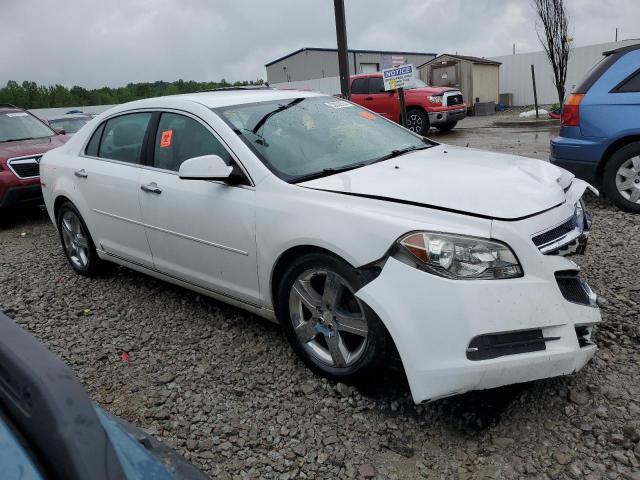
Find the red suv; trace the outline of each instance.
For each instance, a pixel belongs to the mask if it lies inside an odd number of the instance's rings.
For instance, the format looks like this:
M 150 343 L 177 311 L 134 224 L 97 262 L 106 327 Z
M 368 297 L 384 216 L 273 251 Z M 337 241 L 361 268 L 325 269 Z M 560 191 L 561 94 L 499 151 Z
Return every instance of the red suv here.
M 25 110 L 16 107 L 10 104 L 0 104 L 0 208 L 40 202 L 42 198 L 39 174 L 39 165 L 40 159 L 44 153 L 65 143 L 68 139 L 63 130 L 59 133 L 53 130 L 44 122 Z
M 442 87 L 430 87 L 420 80 L 416 79 L 417 88 L 405 90 L 405 103 L 407 111 L 407 128 L 421 135 L 425 135 L 430 127 L 434 127 L 441 131 L 448 131 L 455 127 L 457 121 L 465 117 L 467 109 L 460 91 L 452 88 Z M 400 111 L 398 95 L 397 91 L 385 91 L 382 73 L 375 73 L 352 76 L 350 87 L 352 101 L 400 124 Z

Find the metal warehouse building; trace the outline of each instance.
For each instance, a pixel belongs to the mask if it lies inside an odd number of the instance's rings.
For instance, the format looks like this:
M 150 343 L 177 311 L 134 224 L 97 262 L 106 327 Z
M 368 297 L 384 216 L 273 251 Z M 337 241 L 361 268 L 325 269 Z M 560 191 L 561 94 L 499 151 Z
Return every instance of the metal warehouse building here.
M 558 102 L 556 90 L 553 84 L 553 73 L 546 55 L 543 51 L 495 57 L 490 59 L 501 63 L 499 85 L 501 94 L 512 94 L 514 106 L 532 105 L 534 101 L 531 74 L 531 66 L 533 63 L 535 69 L 538 101 L 542 104 L 550 104 Z M 620 40 L 622 41 L 576 47 L 570 51 L 565 88 L 567 94 L 577 85 L 594 65 L 603 58 L 602 53 L 611 50 L 629 45 L 640 43 L 640 40 Z
M 277 88 L 300 88 L 311 89 L 330 94 L 340 93 L 338 58 L 337 49 L 321 48 L 302 48 L 265 65 L 267 72 L 267 80 L 270 85 Z M 435 58 L 435 53 L 378 51 L 374 50 L 349 50 L 349 65 L 351 74 L 376 72 L 384 68 L 410 63 L 417 66 Z

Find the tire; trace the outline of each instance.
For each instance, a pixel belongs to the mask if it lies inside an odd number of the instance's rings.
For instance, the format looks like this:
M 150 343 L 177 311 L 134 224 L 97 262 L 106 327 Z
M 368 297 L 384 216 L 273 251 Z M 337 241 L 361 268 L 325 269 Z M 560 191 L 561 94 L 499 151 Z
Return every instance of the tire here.
M 336 257 L 320 253 L 309 253 L 298 258 L 286 269 L 277 291 L 276 311 L 287 339 L 295 352 L 312 371 L 326 378 L 347 383 L 357 383 L 371 379 L 373 375 L 379 375 L 385 364 L 388 340 L 385 327 L 375 313 L 352 294 L 368 283 L 360 272 Z
M 415 109 L 410 109 L 407 113 L 407 126 L 405 127 L 419 135 L 424 136 L 426 135 L 429 129 L 429 121 L 427 113 L 423 110 L 414 108 Z
M 640 142 L 634 142 L 617 150 L 610 158 L 605 167 L 603 179 L 603 187 L 606 194 L 617 206 L 626 211 L 634 213 L 640 213 Z
M 454 122 L 449 122 L 437 125 L 433 125 L 441 132 L 446 132 L 451 130 L 457 125 L 457 121 L 452 121 Z
M 104 271 L 105 262 L 100 259 L 96 251 L 95 246 L 88 229 L 82 217 L 74 205 L 70 202 L 65 202 L 59 207 L 56 217 L 56 221 L 63 250 L 68 261 L 73 270 L 78 274 L 89 277 L 95 276 Z

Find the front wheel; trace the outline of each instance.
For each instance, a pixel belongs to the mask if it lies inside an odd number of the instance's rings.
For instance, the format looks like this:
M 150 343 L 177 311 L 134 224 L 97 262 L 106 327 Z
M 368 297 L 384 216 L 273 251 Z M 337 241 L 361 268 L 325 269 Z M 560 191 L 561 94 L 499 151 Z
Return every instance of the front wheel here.
M 352 383 L 369 379 L 383 367 L 386 353 L 386 331 L 376 314 L 354 294 L 367 282 L 359 272 L 334 256 L 316 253 L 302 256 L 291 265 L 283 276 L 278 293 L 278 317 L 288 340 L 294 350 L 308 367 L 320 375 L 338 381 Z
M 426 135 L 429 129 L 429 121 L 427 113 L 425 111 L 418 109 L 412 109 L 407 112 L 407 125 L 405 127 L 419 135 L 424 136 Z
M 623 147 L 613 154 L 609 160 L 605 168 L 603 180 L 603 186 L 606 193 L 609 198 L 622 209 L 634 213 L 640 213 L 640 142 L 634 142 Z
M 452 130 L 457 124 L 457 120 L 452 122 L 448 122 L 436 125 L 434 125 L 440 132 L 444 132 Z

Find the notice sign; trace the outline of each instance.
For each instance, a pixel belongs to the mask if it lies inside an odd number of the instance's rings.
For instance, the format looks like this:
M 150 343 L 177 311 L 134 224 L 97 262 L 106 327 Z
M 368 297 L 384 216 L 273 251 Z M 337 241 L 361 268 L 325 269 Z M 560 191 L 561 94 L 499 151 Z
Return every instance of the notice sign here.
M 410 88 L 415 86 L 414 68 L 412 64 L 409 64 L 382 70 L 384 83 L 384 87 L 385 91 L 401 88 Z

